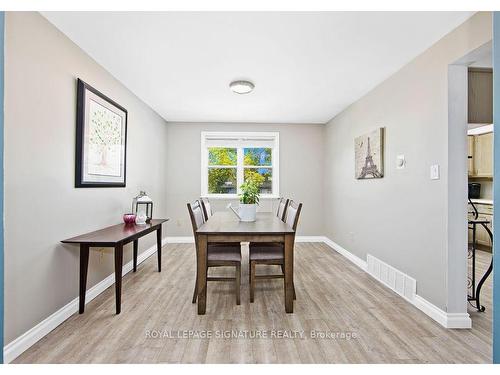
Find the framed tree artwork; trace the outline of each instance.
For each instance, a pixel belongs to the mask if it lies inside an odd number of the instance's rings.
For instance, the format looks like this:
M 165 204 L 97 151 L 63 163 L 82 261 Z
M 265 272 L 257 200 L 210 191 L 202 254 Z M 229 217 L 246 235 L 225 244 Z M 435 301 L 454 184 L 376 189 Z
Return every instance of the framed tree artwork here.
M 126 187 L 126 151 L 127 129 L 127 110 L 80 79 L 77 80 L 77 112 L 76 147 L 76 164 L 75 187 Z

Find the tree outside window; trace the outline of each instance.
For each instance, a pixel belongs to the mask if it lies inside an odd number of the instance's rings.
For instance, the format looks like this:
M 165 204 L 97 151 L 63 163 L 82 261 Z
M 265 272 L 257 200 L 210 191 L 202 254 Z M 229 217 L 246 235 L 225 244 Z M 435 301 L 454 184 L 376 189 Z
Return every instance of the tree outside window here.
M 279 187 L 279 162 L 278 158 L 279 152 L 279 133 L 275 132 L 202 132 L 202 166 L 201 187 L 202 195 L 236 198 L 241 190 L 241 185 L 250 179 L 260 184 L 259 193 L 265 197 L 277 196 Z

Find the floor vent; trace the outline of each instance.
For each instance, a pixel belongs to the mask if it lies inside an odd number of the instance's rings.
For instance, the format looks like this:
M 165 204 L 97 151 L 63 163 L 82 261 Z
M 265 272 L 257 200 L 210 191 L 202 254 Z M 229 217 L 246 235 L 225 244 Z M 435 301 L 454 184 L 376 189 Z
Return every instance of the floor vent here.
M 410 301 L 414 300 L 416 293 L 416 280 L 384 262 L 369 254 L 367 256 L 367 270 L 369 274 L 404 298 Z

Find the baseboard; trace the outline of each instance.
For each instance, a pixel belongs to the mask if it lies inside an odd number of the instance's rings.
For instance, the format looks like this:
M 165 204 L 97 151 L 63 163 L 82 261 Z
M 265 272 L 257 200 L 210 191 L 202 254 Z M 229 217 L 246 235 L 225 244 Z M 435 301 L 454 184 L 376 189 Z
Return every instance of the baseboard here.
M 472 328 L 472 321 L 468 313 L 447 313 L 447 319 L 445 327 L 447 328 L 456 329 L 468 329 Z
M 468 313 L 447 313 L 420 296 L 416 295 L 413 301 L 412 300 L 413 305 L 437 322 L 446 328 L 461 329 L 467 329 L 472 327 L 472 322 Z
M 364 271 L 367 271 L 367 262 L 358 257 L 330 239 L 326 237 L 324 237 L 324 243 L 326 244 L 342 255 Z
M 441 325 L 446 328 L 465 329 L 472 327 L 472 322 L 468 313 L 448 313 L 433 304 L 417 294 L 414 294 L 412 298 L 408 295 L 402 294 L 395 289 L 391 287 L 390 283 L 385 283 L 381 280 L 370 273 L 367 266 L 367 262 L 354 255 L 344 248 L 328 238 L 324 236 L 324 243 L 326 244 L 349 260 L 357 266 L 362 269 L 383 285 L 394 291 L 402 298 L 413 305 L 428 316 Z
M 306 243 L 304 242 L 315 243 L 322 243 L 325 241 L 325 237 L 323 236 L 296 236 L 295 238 L 295 242 Z
M 25 351 L 78 311 L 79 305 L 79 298 L 77 297 L 63 307 L 23 334 L 5 346 L 4 347 L 4 363 L 9 363 Z M 87 304 L 108 288 L 114 284 L 114 274 L 111 274 L 103 280 L 86 291 L 86 304 Z M 138 255 L 138 264 L 143 262 L 152 255 L 156 253 L 156 244 Z M 133 269 L 133 262 L 132 260 L 123 266 L 123 275 L 125 275 Z M 162 242 L 163 247 L 167 242 L 166 237 Z

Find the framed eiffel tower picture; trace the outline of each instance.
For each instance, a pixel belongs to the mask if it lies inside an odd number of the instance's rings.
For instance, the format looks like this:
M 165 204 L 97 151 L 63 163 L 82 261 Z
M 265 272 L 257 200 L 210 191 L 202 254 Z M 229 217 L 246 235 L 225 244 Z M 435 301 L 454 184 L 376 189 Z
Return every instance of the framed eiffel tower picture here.
M 383 152 L 384 150 L 384 128 L 379 128 L 371 132 L 355 138 L 355 179 L 367 179 L 382 178 L 384 174 Z

